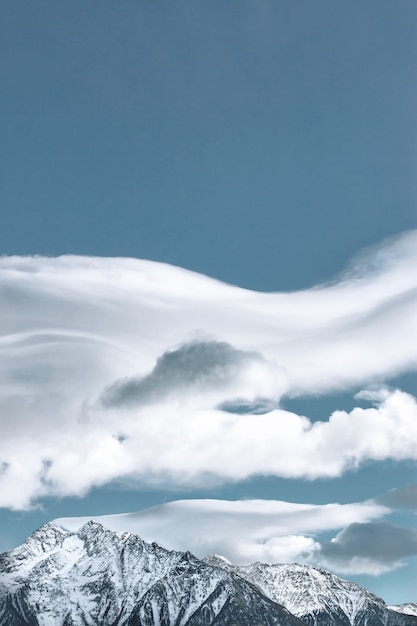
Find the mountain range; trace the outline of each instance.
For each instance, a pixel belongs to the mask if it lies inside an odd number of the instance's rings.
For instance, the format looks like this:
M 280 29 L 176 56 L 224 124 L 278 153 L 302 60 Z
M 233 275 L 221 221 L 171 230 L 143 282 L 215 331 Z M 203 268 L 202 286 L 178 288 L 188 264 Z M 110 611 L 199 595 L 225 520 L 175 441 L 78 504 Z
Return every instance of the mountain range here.
M 155 543 L 147 543 L 135 534 L 113 532 L 90 520 L 74 533 L 54 523 L 49 523 L 37 530 L 21 545 L 0 555 L 0 626 L 304 626 L 417 626 L 417 603 L 391 608 L 381 599 L 355 584 L 341 579 L 333 574 L 307 565 L 291 564 L 268 565 L 259 563 L 237 567 L 219 555 L 210 555 L 202 560 L 188 552 L 170 551 Z

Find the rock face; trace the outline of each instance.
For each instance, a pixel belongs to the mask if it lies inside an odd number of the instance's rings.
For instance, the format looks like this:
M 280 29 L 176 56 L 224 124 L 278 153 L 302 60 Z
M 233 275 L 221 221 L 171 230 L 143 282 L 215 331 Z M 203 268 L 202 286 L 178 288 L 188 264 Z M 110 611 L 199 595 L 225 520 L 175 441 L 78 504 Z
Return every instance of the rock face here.
M 310 626 L 401 626 L 417 624 L 410 616 L 401 615 L 386 605 L 384 601 L 354 583 L 342 579 L 326 571 L 305 565 L 293 564 L 268 565 L 259 563 L 246 566 L 235 566 L 223 558 L 216 555 L 210 555 L 204 561 L 238 574 L 255 585 L 267 596 L 279 604 L 283 605 L 293 614 Z
M 301 565 L 264 565 L 259 563 L 243 567 L 234 566 L 223 558 L 213 555 L 202 561 L 188 553 L 169 551 L 155 543 L 150 544 L 129 533 L 117 534 L 94 522 L 89 522 L 76 532 L 69 532 L 51 523 L 37 530 L 24 544 L 0 556 L 0 626 L 302 626 L 306 624 L 313 626 L 417 626 L 417 618 L 389 609 L 383 601 L 354 584 L 340 579 L 324 571 Z

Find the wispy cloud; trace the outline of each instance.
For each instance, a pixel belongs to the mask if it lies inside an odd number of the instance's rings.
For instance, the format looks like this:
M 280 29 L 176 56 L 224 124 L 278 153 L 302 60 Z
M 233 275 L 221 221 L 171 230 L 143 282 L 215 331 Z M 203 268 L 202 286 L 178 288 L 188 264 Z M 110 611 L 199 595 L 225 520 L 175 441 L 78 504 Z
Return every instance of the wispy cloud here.
M 346 504 L 330 503 L 325 505 L 303 504 L 265 500 L 225 501 L 221 500 L 184 500 L 172 502 L 133 513 L 120 515 L 99 516 L 92 518 L 116 532 L 133 532 L 148 541 L 156 541 L 171 549 L 190 550 L 201 558 L 213 552 L 224 556 L 236 564 L 245 564 L 257 561 L 269 563 L 292 562 L 297 561 L 325 567 L 342 574 L 371 574 L 376 575 L 401 567 L 404 559 L 417 555 L 417 531 L 412 528 L 401 528 L 383 520 L 390 510 L 373 501 Z M 91 518 L 63 518 L 56 521 L 67 529 L 75 530 Z M 322 539 L 322 534 L 336 533 L 331 540 Z
M 238 565 L 258 561 L 270 563 L 300 560 L 317 564 L 320 560 L 321 545 L 317 537 L 322 532 L 337 529 L 356 522 L 365 522 L 379 517 L 386 512 L 385 508 L 372 502 L 345 504 L 332 503 L 324 505 L 300 504 L 280 501 L 260 500 L 226 501 L 222 500 L 183 500 L 169 503 L 129 514 L 93 517 L 97 521 L 117 532 L 133 532 L 148 541 L 158 541 L 170 549 L 190 550 L 201 558 L 212 552 L 222 555 Z M 68 529 L 76 529 L 91 518 L 65 518 L 56 521 Z
M 0 361 L 2 436 L 0 443 L 0 505 L 23 509 L 42 494 L 84 494 L 92 487 L 122 476 L 140 477 L 141 481 L 201 485 L 208 480 L 238 480 L 258 473 L 296 477 L 336 476 L 368 460 L 417 459 L 417 411 L 415 398 L 405 393 L 380 387 L 383 379 L 417 367 L 417 348 L 412 338 L 417 336 L 417 232 L 409 232 L 369 253 L 365 260 L 333 283 L 302 292 L 269 295 L 241 289 L 168 265 L 130 259 L 11 257 L 0 258 L 1 320 Z M 319 422 L 278 408 L 281 396 L 325 392 L 378 383 L 377 393 L 366 396 L 373 406 L 336 412 Z

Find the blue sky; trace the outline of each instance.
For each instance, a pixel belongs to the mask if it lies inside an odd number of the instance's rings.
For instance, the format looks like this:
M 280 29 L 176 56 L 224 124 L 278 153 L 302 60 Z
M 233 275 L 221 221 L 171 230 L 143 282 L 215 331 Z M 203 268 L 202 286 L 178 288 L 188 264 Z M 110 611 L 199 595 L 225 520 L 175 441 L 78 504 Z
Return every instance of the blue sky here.
M 149 403 L 148 435 L 161 416 L 152 403 L 159 394 L 182 407 L 177 419 L 179 433 L 188 433 L 197 412 L 222 408 L 212 419 L 237 415 L 239 433 L 246 416 L 259 414 L 259 427 L 268 439 L 271 411 L 280 410 L 325 424 L 334 410 L 343 409 L 358 429 L 355 411 L 376 406 L 379 417 L 393 414 L 389 399 L 353 397 L 364 388 L 399 388 L 399 394 L 417 395 L 414 309 L 415 269 L 417 105 L 416 2 L 268 2 L 58 2 L 40 0 L 35 4 L 5 0 L 1 10 L 1 254 L 10 255 L 129 257 L 171 264 L 254 292 L 286 292 L 266 299 L 163 266 L 72 259 L 49 265 L 47 260 L 2 260 L 4 367 L 3 437 L 16 459 L 28 458 L 28 472 L 15 483 L 5 474 L 4 494 L 22 492 L 22 498 L 4 498 L 0 542 L 3 549 L 21 540 L 38 525 L 54 517 L 127 512 L 181 498 L 265 499 L 320 505 L 362 503 L 387 493 L 417 482 L 415 455 L 395 449 L 359 452 L 333 471 L 326 454 L 310 476 L 303 464 L 287 473 L 265 454 L 248 468 L 220 463 L 216 476 L 207 452 L 206 464 L 180 468 L 190 480 L 179 479 L 177 462 L 162 454 L 163 441 L 148 439 L 154 457 L 164 460 L 147 475 L 146 464 L 126 466 L 116 460 L 113 470 L 95 471 L 71 490 L 61 461 L 71 447 L 81 454 L 78 407 L 88 406 L 83 418 L 107 434 L 120 422 L 121 444 L 136 436 L 135 416 Z M 326 556 L 328 566 L 358 581 L 390 601 L 416 601 L 414 539 L 400 535 L 409 551 L 377 566 L 373 575 L 338 560 L 324 544 L 348 527 L 352 543 L 356 524 L 391 523 L 415 530 L 416 494 L 408 491 L 401 504 L 369 517 L 355 520 L 301 533 L 320 544 L 310 561 Z M 203 377 L 196 381 L 185 368 L 186 388 L 173 375 L 189 358 Z M 94 413 L 91 403 L 111 396 L 115 405 Z M 41 488 L 33 480 L 38 462 L 45 463 Z M 24 333 L 25 348 L 13 341 Z M 123 357 L 131 345 L 138 356 Z M 74 424 L 64 406 L 74 407 Z M 216 380 L 217 367 L 228 382 Z M 406 395 L 399 395 L 394 402 L 407 403 Z M 134 398 L 127 409 L 121 399 Z M 295 448 L 296 458 L 309 455 Z M 132 276 L 142 276 L 139 288 Z M 97 336 L 108 348 L 98 348 Z

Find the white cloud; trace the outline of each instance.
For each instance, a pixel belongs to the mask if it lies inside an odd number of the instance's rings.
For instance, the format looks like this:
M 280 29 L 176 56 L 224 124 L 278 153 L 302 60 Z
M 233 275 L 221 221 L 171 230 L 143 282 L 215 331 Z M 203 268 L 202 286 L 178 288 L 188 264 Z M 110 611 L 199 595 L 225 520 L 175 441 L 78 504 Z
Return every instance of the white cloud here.
M 386 522 L 383 518 L 391 511 L 374 500 L 357 503 L 316 505 L 267 500 L 253 500 L 233 501 L 207 500 L 181 500 L 126 514 L 71 518 L 62 518 L 54 521 L 65 528 L 74 531 L 91 519 L 118 533 L 130 532 L 138 535 L 148 542 L 156 541 L 169 549 L 189 550 L 202 559 L 210 553 L 220 554 L 235 564 L 241 565 L 255 562 L 274 563 L 298 562 L 326 568 L 341 574 L 359 574 L 378 575 L 404 566 L 404 558 L 417 556 L 417 531 L 412 528 L 402 528 Z M 331 540 L 323 539 L 323 534 L 336 533 Z
M 131 532 L 139 535 L 146 541 L 157 541 L 170 549 L 189 550 L 201 558 L 213 552 L 224 556 L 235 564 L 243 564 L 258 561 L 270 563 L 300 561 L 316 564 L 320 562 L 321 543 L 314 537 L 323 532 L 341 528 L 357 522 L 364 522 L 380 517 L 388 510 L 372 502 L 364 503 L 315 505 L 263 500 L 226 501 L 222 500 L 183 500 L 169 503 L 129 514 L 120 515 L 98 516 L 92 518 L 65 518 L 56 521 L 67 529 L 75 530 L 91 519 L 95 520 L 116 532 Z
M 206 483 L 210 478 L 214 481 L 243 479 L 257 473 L 302 478 L 335 477 L 367 460 L 401 459 L 417 459 L 417 405 L 414 398 L 402 392 L 396 391 L 389 394 L 378 406 L 366 409 L 356 408 L 349 412 L 337 411 L 327 421 L 311 423 L 307 418 L 282 410 L 276 410 L 260 415 L 240 415 L 217 410 L 199 410 L 193 407 L 158 405 L 120 415 L 120 410 L 95 414 L 85 423 L 78 425 L 74 435 L 63 437 L 54 433 L 45 440 L 45 450 L 49 444 L 53 456 L 46 475 L 52 483 L 49 488 L 58 493 L 83 493 L 92 484 L 99 484 L 122 475 L 135 474 L 143 482 L 195 485 Z
M 417 416 L 415 399 L 401 391 L 385 392 L 373 399 L 375 407 L 333 413 L 327 421 L 313 423 L 306 417 L 278 409 L 257 415 L 226 412 L 218 407 L 248 402 L 272 408 L 284 394 L 320 393 L 373 382 L 417 366 L 417 315 L 417 232 L 410 232 L 378 249 L 358 268 L 334 283 L 301 292 L 285 294 L 263 294 L 240 289 L 175 267 L 132 259 L 9 257 L 0 259 L 1 312 L 0 409 L 2 424 L 0 447 L 0 505 L 22 509 L 42 494 L 84 494 L 92 487 L 123 476 L 138 476 L 143 481 L 198 485 L 208 480 L 237 480 L 259 473 L 297 477 L 335 476 L 369 459 L 417 459 Z

